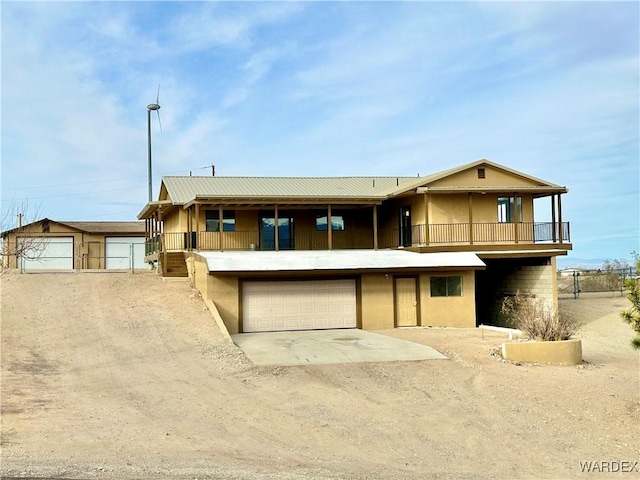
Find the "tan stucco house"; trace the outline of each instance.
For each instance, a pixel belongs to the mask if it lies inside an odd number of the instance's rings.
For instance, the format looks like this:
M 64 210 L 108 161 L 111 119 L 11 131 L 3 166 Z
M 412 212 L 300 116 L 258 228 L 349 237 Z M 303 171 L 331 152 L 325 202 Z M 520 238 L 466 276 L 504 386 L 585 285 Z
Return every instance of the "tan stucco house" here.
M 147 236 L 146 260 L 156 262 L 163 276 L 189 276 L 205 298 L 213 301 L 230 333 L 302 329 L 345 328 L 379 329 L 406 326 L 438 326 L 469 327 L 500 322 L 499 307 L 503 297 L 518 290 L 545 298 L 551 305 L 557 304 L 555 258 L 571 249 L 568 223 L 563 221 L 561 197 L 568 189 L 483 159 L 466 165 L 424 177 L 337 177 L 333 178 L 163 177 L 158 201 L 148 203 L 137 217 L 145 220 Z M 552 221 L 535 222 L 534 199 L 544 198 Z
M 3 266 L 10 268 L 19 268 L 23 270 L 52 270 L 116 269 L 149 268 L 144 258 L 145 234 L 145 222 L 137 221 L 57 221 L 46 218 L 1 232 L 2 246 Z

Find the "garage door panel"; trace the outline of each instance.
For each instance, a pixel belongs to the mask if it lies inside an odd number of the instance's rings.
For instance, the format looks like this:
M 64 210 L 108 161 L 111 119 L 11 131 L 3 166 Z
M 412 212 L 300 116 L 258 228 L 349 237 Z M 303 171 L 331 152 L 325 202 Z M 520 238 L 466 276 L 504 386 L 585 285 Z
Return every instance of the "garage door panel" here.
M 26 270 L 51 269 L 73 269 L 74 246 L 73 241 L 73 237 L 28 237 L 26 238 L 21 238 L 17 241 L 27 245 L 37 245 L 37 252 L 33 251 L 33 256 L 38 257 L 33 259 L 21 258 L 21 267 Z
M 106 269 L 131 269 L 131 257 L 133 252 L 133 268 L 140 269 L 147 267 L 144 261 L 145 251 L 145 241 L 144 237 L 107 237 L 105 241 L 105 265 Z
M 327 280 L 271 282 L 248 281 L 243 283 L 243 331 L 248 332 L 288 330 L 298 330 L 332 328 L 356 328 L 355 287 L 355 280 Z

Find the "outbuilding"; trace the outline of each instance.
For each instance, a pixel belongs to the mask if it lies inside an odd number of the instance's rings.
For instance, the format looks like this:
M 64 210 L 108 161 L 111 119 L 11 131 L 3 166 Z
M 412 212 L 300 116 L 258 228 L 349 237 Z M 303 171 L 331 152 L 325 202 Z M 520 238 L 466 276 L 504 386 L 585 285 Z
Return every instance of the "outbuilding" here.
M 45 218 L 1 233 L 2 243 L 3 266 L 10 268 L 19 268 L 23 270 L 73 270 L 96 269 L 141 269 L 147 267 L 144 260 L 145 252 L 145 222 L 133 221 L 57 221 Z

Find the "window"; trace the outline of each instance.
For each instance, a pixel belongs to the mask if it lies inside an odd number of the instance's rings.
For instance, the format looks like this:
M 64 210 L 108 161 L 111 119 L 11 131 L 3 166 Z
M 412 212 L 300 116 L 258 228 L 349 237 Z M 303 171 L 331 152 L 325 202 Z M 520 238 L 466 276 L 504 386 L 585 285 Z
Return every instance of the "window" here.
M 522 197 L 498 197 L 498 222 L 503 223 L 513 223 L 515 220 L 515 216 L 514 199 L 517 199 L 517 206 L 518 210 L 517 213 L 518 221 L 521 222 L 523 221 L 522 216 Z
M 485 179 L 486 177 L 486 175 L 485 168 L 478 168 L 477 170 L 477 174 L 479 179 Z
M 345 230 L 343 217 L 339 215 L 331 217 L 332 231 L 341 231 Z M 327 231 L 328 227 L 327 226 L 327 216 L 321 216 L 316 218 L 316 227 L 318 231 Z
M 441 297 L 462 296 L 462 276 L 447 276 L 445 277 L 431 277 L 430 281 L 431 297 Z
M 211 232 L 216 232 L 220 231 L 219 210 L 205 210 L 205 217 L 206 231 Z M 223 231 L 227 232 L 231 232 L 235 231 L 235 211 L 230 210 L 228 211 L 223 211 Z

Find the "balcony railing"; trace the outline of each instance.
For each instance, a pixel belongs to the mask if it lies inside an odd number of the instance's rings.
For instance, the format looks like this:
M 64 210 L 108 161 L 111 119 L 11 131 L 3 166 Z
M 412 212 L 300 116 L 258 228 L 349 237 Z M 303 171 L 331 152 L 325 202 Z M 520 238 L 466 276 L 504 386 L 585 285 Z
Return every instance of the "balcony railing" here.
M 414 245 L 463 244 L 499 244 L 522 243 L 570 243 L 570 233 L 569 222 L 558 223 L 546 222 L 521 222 L 517 223 L 468 223 L 416 225 L 411 228 L 410 243 Z M 396 236 L 400 239 L 400 232 L 395 230 Z
M 517 223 L 462 223 L 418 225 L 412 226 L 410 232 L 397 229 L 378 230 L 378 248 L 391 248 L 421 246 L 489 244 L 502 245 L 536 243 L 570 243 L 570 231 L 568 222 L 559 223 L 545 222 L 521 222 Z M 161 234 L 146 242 L 146 254 L 168 251 L 199 250 L 205 251 L 226 250 L 275 250 L 275 240 L 263 238 L 261 243 L 259 231 L 211 232 L 174 232 Z M 293 238 L 279 239 L 279 250 L 329 250 L 329 240 L 327 231 L 301 230 L 295 232 Z M 374 249 L 374 234 L 372 230 L 348 230 L 332 232 L 331 249 Z

